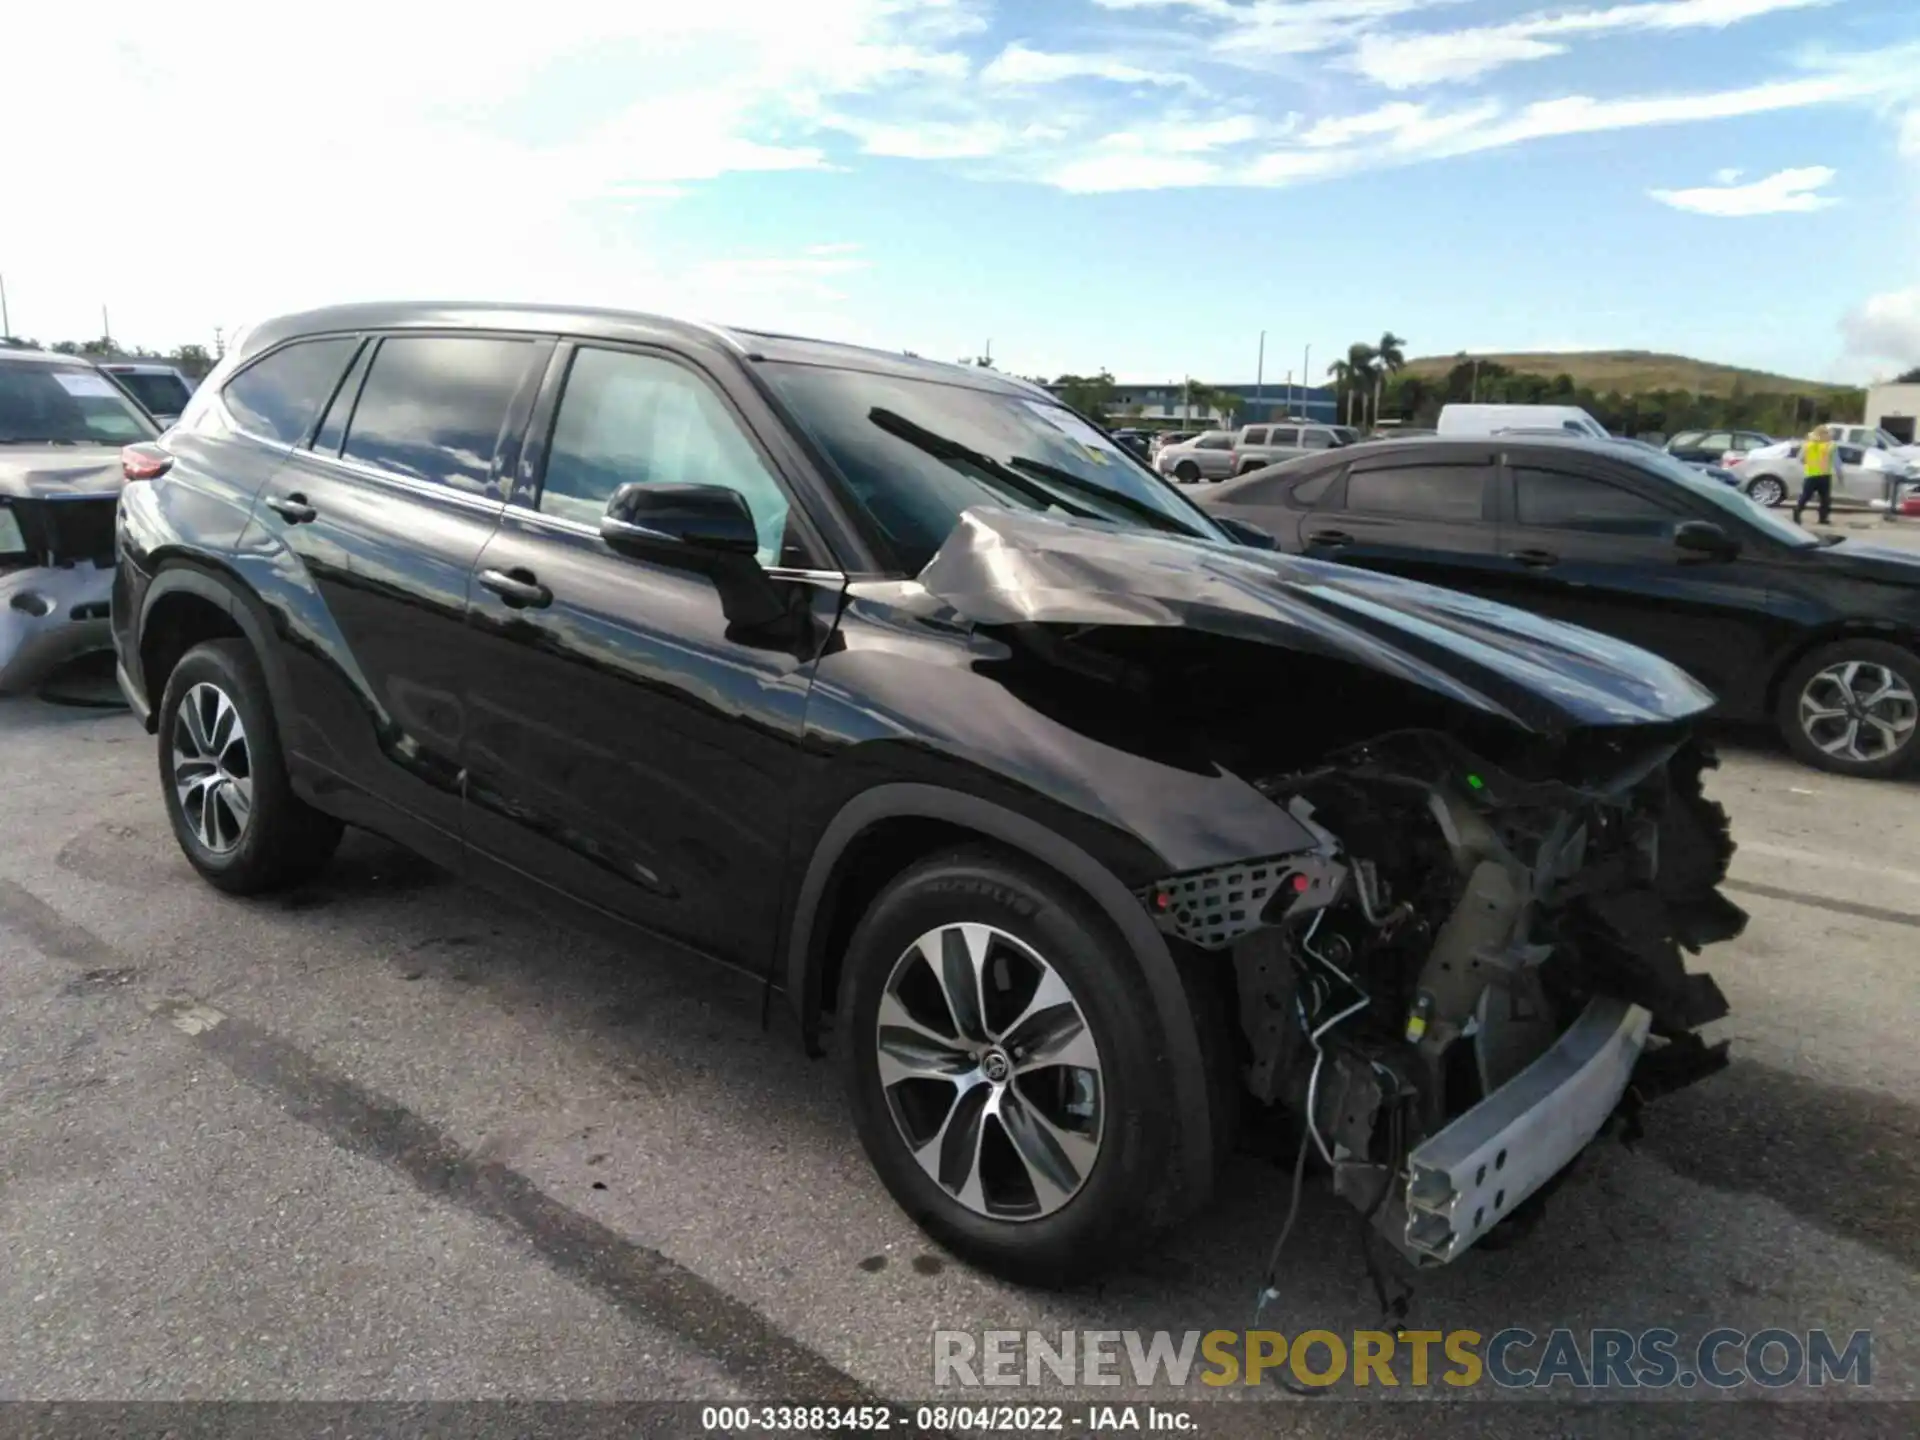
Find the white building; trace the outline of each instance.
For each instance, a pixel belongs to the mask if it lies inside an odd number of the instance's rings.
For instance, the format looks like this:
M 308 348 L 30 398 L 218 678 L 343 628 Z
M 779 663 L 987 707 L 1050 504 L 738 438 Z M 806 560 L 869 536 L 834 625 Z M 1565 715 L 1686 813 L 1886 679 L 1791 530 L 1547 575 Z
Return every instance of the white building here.
M 1882 429 L 1908 445 L 1920 440 L 1920 434 L 1915 427 L 1920 426 L 1920 383 L 1888 383 L 1869 387 L 1866 398 L 1864 420 L 1865 425 Z

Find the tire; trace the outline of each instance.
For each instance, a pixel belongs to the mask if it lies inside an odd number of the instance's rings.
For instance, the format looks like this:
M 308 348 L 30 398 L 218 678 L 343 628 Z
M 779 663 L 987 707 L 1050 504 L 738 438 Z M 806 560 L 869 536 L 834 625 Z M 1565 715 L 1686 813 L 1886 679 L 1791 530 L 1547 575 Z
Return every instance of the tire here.
M 1244 475 L 1252 473 L 1264 467 L 1264 462 L 1255 461 L 1251 461 L 1242 465 L 1236 473 L 1238 475 Z
M 168 677 L 159 711 L 157 751 L 164 801 L 177 840 L 190 863 L 213 886 L 236 896 L 259 893 L 309 880 L 327 864 L 342 836 L 340 822 L 308 806 L 294 794 L 287 778 L 271 704 L 255 655 L 244 640 L 222 639 L 200 643 L 185 654 Z
M 1199 467 L 1193 462 L 1189 460 L 1177 462 L 1173 473 L 1176 479 L 1185 483 L 1194 483 L 1202 477 Z
M 1879 640 L 1846 639 L 1814 649 L 1790 669 L 1780 688 L 1775 720 L 1789 748 L 1802 761 L 1829 772 L 1866 778 L 1886 778 L 1909 770 L 1920 756 L 1920 725 L 1916 725 L 1916 697 L 1920 697 L 1920 656 L 1902 647 Z
M 862 919 L 846 955 L 837 1028 L 855 1121 L 870 1160 L 900 1207 L 945 1248 L 985 1270 L 1024 1285 L 1070 1285 L 1112 1265 L 1153 1237 L 1156 1201 L 1173 1167 L 1175 1125 L 1168 1077 L 1143 976 L 1092 904 L 1060 879 L 989 848 L 970 846 L 917 863 L 887 886 Z M 1095 1062 L 1098 1079 L 1088 1085 L 1084 1068 L 1042 1064 L 994 1081 L 995 1058 L 1021 1063 L 1020 1041 L 1046 1035 L 1046 1027 L 1008 1026 L 1045 981 L 1037 959 L 1076 1008 L 1046 1007 L 1057 1022 L 1047 1052 Z M 924 938 L 961 968 L 989 976 L 979 1010 L 985 1024 L 958 1023 L 920 943 Z M 915 1159 L 916 1144 L 934 1156 L 939 1135 L 981 1136 L 974 1147 L 954 1146 L 946 1182 Z M 975 1043 L 899 1045 L 913 1038 L 912 1024 L 925 1036 L 973 1030 Z M 894 1080 L 882 1081 L 881 1017 L 884 1000 L 896 1040 L 887 1062 Z M 924 1077 L 929 1068 L 952 1074 L 969 1065 L 966 1081 Z M 1039 1168 L 1022 1160 L 1014 1136 L 1043 1161 Z M 978 1041 L 1007 1035 L 1006 1049 Z
M 1783 480 L 1773 475 L 1762 475 L 1747 483 L 1746 493 L 1754 502 L 1765 508 L 1774 508 L 1785 502 L 1788 497 L 1788 488 Z

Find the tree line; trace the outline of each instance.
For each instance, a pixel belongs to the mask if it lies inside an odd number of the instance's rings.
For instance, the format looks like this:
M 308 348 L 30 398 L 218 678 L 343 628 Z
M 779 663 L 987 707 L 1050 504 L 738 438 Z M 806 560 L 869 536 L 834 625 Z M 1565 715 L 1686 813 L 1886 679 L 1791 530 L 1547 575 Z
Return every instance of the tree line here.
M 172 364 L 197 382 L 212 369 L 218 358 L 202 345 L 191 343 L 180 345 L 163 352 L 140 346 L 124 347 L 106 336 L 82 341 L 62 340 L 43 345 L 31 338 L 7 336 L 7 340 L 31 348 L 101 360 L 155 360 Z

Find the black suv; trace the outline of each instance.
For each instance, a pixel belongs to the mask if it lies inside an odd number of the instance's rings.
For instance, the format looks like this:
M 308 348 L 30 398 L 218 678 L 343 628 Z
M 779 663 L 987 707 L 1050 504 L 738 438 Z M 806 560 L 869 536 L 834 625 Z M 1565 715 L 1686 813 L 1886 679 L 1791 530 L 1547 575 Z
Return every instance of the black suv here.
M 1102 1265 L 1206 1199 L 1245 1104 L 1292 1107 L 1348 1194 L 1409 1256 L 1449 1261 L 1573 1157 L 1620 1099 L 1644 1050 L 1691 1074 L 1714 1062 L 1689 1031 L 1725 1009 L 1709 979 L 1686 974 L 1679 951 L 1735 932 L 1742 917 L 1716 893 L 1729 847 L 1689 727 L 1712 698 L 1675 668 L 1623 645 L 1425 587 L 1281 556 L 1245 543 L 1042 389 L 987 371 L 796 339 L 605 312 L 412 305 L 338 308 L 264 323 L 227 356 L 164 438 L 127 449 L 112 618 L 123 689 L 158 741 L 163 800 L 186 857 L 213 885 L 241 894 L 297 883 L 325 864 L 346 823 L 380 832 L 493 889 L 628 936 L 663 937 L 783 989 L 809 1049 L 841 1054 L 863 1143 L 899 1203 L 954 1250 L 1014 1277 L 1055 1281 Z

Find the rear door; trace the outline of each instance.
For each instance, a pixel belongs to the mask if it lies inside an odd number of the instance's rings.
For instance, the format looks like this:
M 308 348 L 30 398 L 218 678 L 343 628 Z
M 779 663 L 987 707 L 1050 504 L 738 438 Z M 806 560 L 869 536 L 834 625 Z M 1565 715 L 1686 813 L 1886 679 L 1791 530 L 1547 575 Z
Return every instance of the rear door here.
M 1488 591 L 1495 598 L 1639 645 L 1678 664 L 1719 695 L 1729 693 L 1771 654 L 1775 628 L 1768 616 L 1769 567 L 1751 548 L 1736 559 L 1714 559 L 1678 549 L 1672 540 L 1676 526 L 1689 519 L 1708 520 L 1730 530 L 1725 513 L 1685 495 L 1676 486 L 1572 452 L 1530 456 L 1522 452 L 1509 455 L 1502 490 L 1497 589 Z
M 271 591 L 289 598 L 287 666 L 297 706 L 288 746 L 342 813 L 452 864 L 460 859 L 462 695 L 475 652 L 465 618 L 471 575 L 482 548 L 499 523 L 519 435 L 553 342 L 520 335 L 411 332 L 367 337 L 311 440 L 295 450 L 262 492 L 255 514 L 283 574 Z
M 586 343 L 563 345 L 544 393 L 515 499 L 480 558 L 468 632 L 479 662 L 466 667 L 468 806 L 466 828 L 475 867 L 530 876 L 559 894 L 722 959 L 763 961 L 776 927 L 787 827 L 814 655 L 834 624 L 844 577 L 822 567 L 825 551 L 796 505 L 773 448 L 782 436 L 756 395 L 674 352 Z M 615 553 L 600 537 L 599 522 L 614 491 L 624 483 L 700 483 L 730 486 L 744 496 L 761 532 L 761 567 L 803 626 L 731 620 L 717 580 L 704 573 Z
M 1447 451 L 1369 456 L 1352 463 L 1344 477 L 1301 522 L 1302 553 L 1448 587 L 1474 591 L 1494 563 L 1496 539 L 1493 505 L 1494 451 L 1450 446 Z

